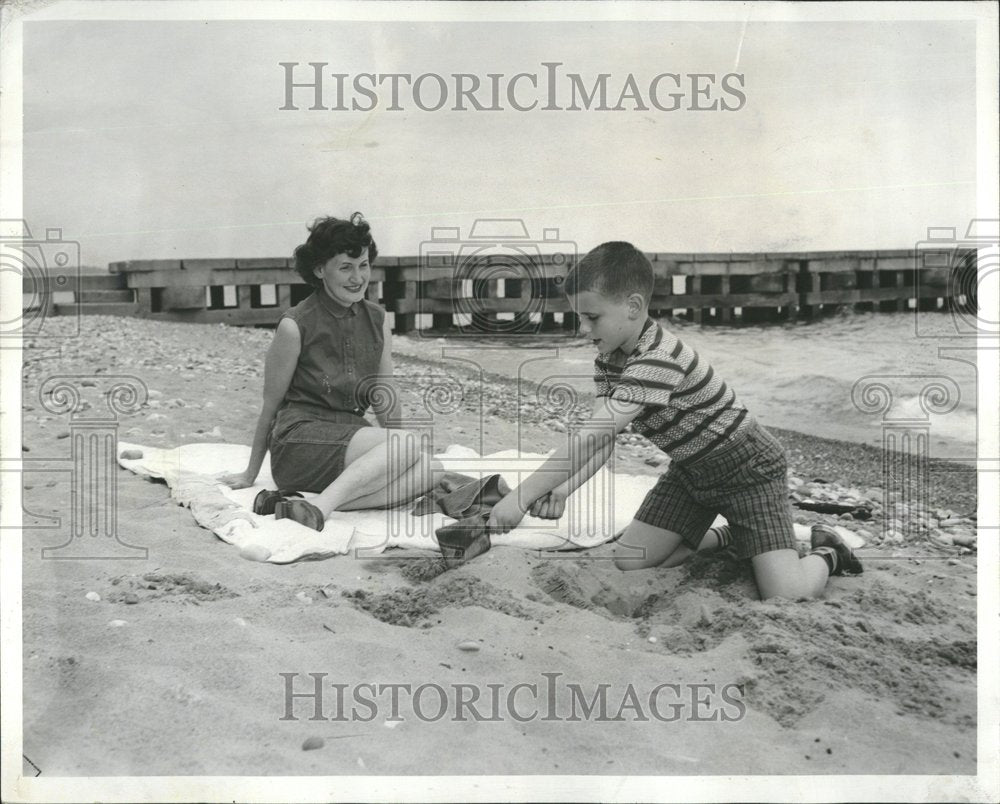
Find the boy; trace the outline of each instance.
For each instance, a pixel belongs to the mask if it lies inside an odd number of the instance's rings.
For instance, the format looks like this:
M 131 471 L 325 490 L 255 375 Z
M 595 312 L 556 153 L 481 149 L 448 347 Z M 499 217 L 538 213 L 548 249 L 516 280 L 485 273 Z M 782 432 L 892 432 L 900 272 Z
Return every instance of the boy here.
M 761 597 L 808 598 L 820 596 L 830 575 L 863 572 L 860 563 L 835 530 L 819 525 L 812 527 L 812 551 L 801 559 L 796 548 L 787 488 L 786 461 L 781 445 L 753 419 L 734 394 L 696 352 L 653 322 L 647 312 L 653 289 L 653 268 L 643 253 L 627 242 L 607 242 L 590 251 L 569 273 L 564 287 L 571 306 L 580 319 L 580 332 L 590 338 L 599 352 L 594 364 L 597 395 L 593 414 L 546 463 L 494 506 L 488 525 L 502 533 L 516 526 L 527 512 L 546 518 L 560 518 L 568 496 L 610 458 L 617 434 L 629 424 L 672 458 L 670 466 L 646 498 L 615 548 L 615 564 L 622 570 L 679 565 L 695 551 L 725 548 L 731 541 L 741 557 L 750 559 Z M 708 530 L 718 512 L 729 521 L 726 527 Z

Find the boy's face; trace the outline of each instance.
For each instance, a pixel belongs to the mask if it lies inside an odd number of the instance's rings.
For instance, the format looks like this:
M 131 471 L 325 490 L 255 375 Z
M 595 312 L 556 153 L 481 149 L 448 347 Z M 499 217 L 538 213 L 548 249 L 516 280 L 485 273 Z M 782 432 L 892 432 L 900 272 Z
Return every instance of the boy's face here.
M 569 297 L 570 306 L 580 318 L 579 330 L 581 334 L 589 338 L 600 353 L 608 353 L 628 345 L 633 348 L 641 326 L 645 321 L 645 312 L 641 295 L 633 294 L 623 299 L 617 299 L 592 290 L 580 292 Z
M 324 264 L 314 269 L 315 276 L 321 280 L 326 292 L 338 303 L 346 307 L 363 299 L 369 283 L 371 272 L 368 257 L 368 250 L 364 249 L 358 257 L 353 258 L 345 253 L 336 255 Z

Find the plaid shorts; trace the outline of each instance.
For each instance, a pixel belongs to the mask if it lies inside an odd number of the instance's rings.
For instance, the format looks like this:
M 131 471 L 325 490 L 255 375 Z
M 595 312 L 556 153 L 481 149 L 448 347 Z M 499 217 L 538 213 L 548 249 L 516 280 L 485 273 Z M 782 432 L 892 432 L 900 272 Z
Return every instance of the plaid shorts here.
M 786 457 L 782 445 L 755 420 L 732 442 L 689 464 L 671 465 L 647 495 L 635 516 L 638 521 L 679 534 L 686 546 L 695 550 L 718 513 L 722 514 L 731 526 L 733 543 L 741 559 L 775 550 L 796 548 L 791 508 L 788 497 Z

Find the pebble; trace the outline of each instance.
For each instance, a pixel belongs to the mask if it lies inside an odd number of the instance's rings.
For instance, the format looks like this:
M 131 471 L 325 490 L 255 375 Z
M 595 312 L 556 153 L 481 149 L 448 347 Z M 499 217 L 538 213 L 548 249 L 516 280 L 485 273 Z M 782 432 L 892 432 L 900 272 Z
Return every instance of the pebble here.
M 116 619 L 108 622 L 108 627 L 121 627 L 127 625 L 127 621 Z
M 96 380 L 90 379 L 84 379 L 79 383 L 83 387 L 96 387 L 97 385 Z
M 148 397 L 153 399 L 157 398 L 162 397 L 162 392 L 150 388 L 147 392 Z
M 891 529 L 886 531 L 884 535 L 886 541 L 895 544 L 902 544 L 904 540 L 903 536 L 898 530 Z
M 321 749 L 325 744 L 324 738 L 313 736 L 305 740 L 302 745 L 302 750 L 305 751 Z
M 232 621 L 236 624 L 241 627 L 247 627 L 248 624 L 246 620 L 240 617 L 237 617 Z
M 165 414 L 153 413 L 146 417 L 146 421 L 153 421 L 162 420 L 167 418 Z
M 550 428 L 558 432 L 566 432 L 566 425 L 559 421 L 555 421 L 550 424 Z
M 56 439 L 63 439 L 68 438 L 71 434 L 69 430 L 60 430 L 56 435 Z
M 471 640 L 467 640 L 457 644 L 458 649 L 463 651 L 472 652 L 477 652 L 480 650 L 480 646 L 478 642 Z
M 101 602 L 101 596 L 97 592 L 91 591 L 87 592 L 85 596 L 87 600 L 94 602 Z
M 250 561 L 263 562 L 269 559 L 271 552 L 268 548 L 258 544 L 252 544 L 240 548 L 239 553 L 240 557 Z
M 953 543 L 962 547 L 969 548 L 974 547 L 977 542 L 977 537 L 973 534 L 956 534 L 951 537 Z
M 139 600 L 138 596 L 134 593 L 129 592 L 125 594 L 123 599 L 124 603 L 132 605 L 137 604 Z
M 667 459 L 662 455 L 658 455 L 654 454 L 649 457 L 645 460 L 645 464 L 651 466 L 655 467 L 660 465 Z
M 139 449 L 126 449 L 120 455 L 120 459 L 127 460 L 137 460 L 143 458 L 143 451 Z
M 658 641 L 657 637 L 653 636 L 649 636 L 647 641 L 650 643 L 654 644 L 658 642 Z
M 713 621 L 712 615 L 706 605 L 702 605 L 700 610 L 701 616 L 701 622 L 705 625 L 711 625 Z
M 309 604 L 313 603 L 313 598 L 305 593 L 304 592 L 300 592 L 296 594 L 296 598 L 300 600 L 300 601 L 304 603 Z
M 957 559 L 953 558 L 949 558 L 946 563 L 949 565 L 954 566 L 959 565 L 961 562 Z

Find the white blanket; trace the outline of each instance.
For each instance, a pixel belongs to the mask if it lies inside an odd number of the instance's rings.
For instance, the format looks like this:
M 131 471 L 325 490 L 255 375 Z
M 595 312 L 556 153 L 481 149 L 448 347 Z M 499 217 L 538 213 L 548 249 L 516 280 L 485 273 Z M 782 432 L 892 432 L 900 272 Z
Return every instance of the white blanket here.
M 250 448 L 244 445 L 195 443 L 168 450 L 118 441 L 118 454 L 139 450 L 143 457 L 135 459 L 118 458 L 121 466 L 137 474 L 165 480 L 178 504 L 189 507 L 197 523 L 240 550 L 242 557 L 280 564 L 350 553 L 363 557 L 376 555 L 391 547 L 439 551 L 433 531 L 453 520 L 439 513 L 421 517 L 410 516 L 407 509 L 336 512 L 329 517 L 320 533 L 290 520 L 253 514 L 253 501 L 259 490 L 275 488 L 266 457 L 255 487 L 235 491 L 214 479 L 219 473 L 241 471 L 247 464 Z M 567 500 L 567 512 L 558 522 L 526 516 L 518 527 L 508 533 L 491 535 L 492 545 L 542 550 L 586 549 L 602 544 L 626 527 L 657 477 L 615 474 L 604 467 Z M 482 456 L 467 448 L 453 445 L 437 457 L 447 471 L 482 477 L 499 472 L 512 488 L 544 462 L 546 456 L 508 451 Z M 809 528 L 796 524 L 796 537 L 809 540 Z M 837 528 L 857 541 L 858 537 L 845 529 Z

